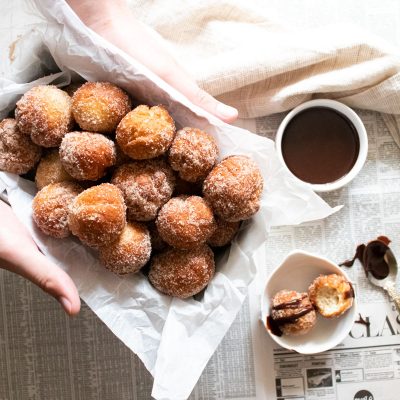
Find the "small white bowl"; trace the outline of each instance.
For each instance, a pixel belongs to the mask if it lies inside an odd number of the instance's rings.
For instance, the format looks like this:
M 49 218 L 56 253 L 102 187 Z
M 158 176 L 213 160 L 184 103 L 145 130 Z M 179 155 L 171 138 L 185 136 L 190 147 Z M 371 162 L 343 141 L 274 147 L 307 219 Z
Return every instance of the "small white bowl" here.
M 351 181 L 361 170 L 366 160 L 368 151 L 368 139 L 365 127 L 358 115 L 349 107 L 337 101 L 325 99 L 316 99 L 304 103 L 298 106 L 288 113 L 279 126 L 276 136 L 275 142 L 279 160 L 296 180 L 311 187 L 316 192 L 325 192 L 339 189 Z M 359 140 L 359 153 L 356 162 L 350 171 L 345 175 L 339 179 L 333 182 L 321 184 L 313 184 L 303 181 L 293 174 L 287 166 L 282 155 L 282 138 L 286 127 L 293 117 L 302 111 L 314 107 L 324 107 L 332 109 L 346 116 L 353 124 L 358 134 Z
M 289 254 L 282 264 L 275 269 L 269 277 L 261 301 L 261 314 L 263 323 L 268 333 L 275 342 L 284 348 L 304 354 L 310 354 L 319 353 L 331 349 L 343 341 L 349 333 L 357 316 L 357 301 L 356 292 L 352 307 L 341 316 L 337 318 L 329 319 L 323 317 L 317 313 L 317 322 L 313 329 L 305 335 L 297 336 L 277 336 L 271 333 L 266 323 L 267 316 L 271 314 L 271 299 L 277 292 L 284 289 L 302 292 L 307 292 L 308 288 L 315 278 L 322 274 L 337 274 L 342 275 L 350 282 L 351 282 L 346 273 L 337 265 L 325 258 L 302 251 L 296 250 Z

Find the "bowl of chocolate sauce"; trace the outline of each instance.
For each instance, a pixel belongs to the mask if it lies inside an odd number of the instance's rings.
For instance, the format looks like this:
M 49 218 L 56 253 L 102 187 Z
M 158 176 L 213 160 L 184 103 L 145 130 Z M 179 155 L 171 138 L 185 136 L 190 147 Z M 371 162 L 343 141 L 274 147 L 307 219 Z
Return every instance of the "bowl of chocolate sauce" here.
M 339 189 L 351 181 L 361 170 L 367 157 L 368 147 L 367 133 L 361 120 L 351 108 L 337 101 L 324 99 L 307 101 L 289 112 L 282 122 L 277 132 L 276 139 L 276 146 L 281 163 L 288 169 L 295 179 L 307 184 L 315 191 L 321 192 Z

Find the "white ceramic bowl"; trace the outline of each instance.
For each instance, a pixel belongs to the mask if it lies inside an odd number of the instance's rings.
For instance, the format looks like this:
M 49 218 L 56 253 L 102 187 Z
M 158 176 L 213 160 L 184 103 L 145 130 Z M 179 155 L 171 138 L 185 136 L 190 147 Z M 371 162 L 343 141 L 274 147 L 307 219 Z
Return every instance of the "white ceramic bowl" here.
M 337 318 L 329 319 L 323 317 L 317 313 L 317 321 L 315 326 L 311 331 L 304 335 L 298 336 L 277 336 L 271 333 L 266 324 L 266 319 L 271 311 L 271 299 L 277 292 L 284 289 L 302 292 L 307 292 L 309 286 L 313 281 L 317 277 L 321 274 L 340 274 L 350 281 L 346 273 L 337 265 L 325 258 L 302 251 L 296 250 L 289 254 L 282 264 L 273 271 L 268 280 L 262 297 L 261 306 L 262 321 L 268 333 L 274 341 L 284 348 L 304 354 L 311 354 L 323 352 L 334 347 L 343 341 L 349 333 L 357 316 L 357 295 L 355 294 L 353 305 L 350 309 L 341 316 Z
M 288 113 L 280 125 L 277 132 L 275 141 L 278 157 L 282 163 L 296 180 L 310 186 L 315 192 L 325 192 L 339 189 L 351 181 L 361 170 L 366 160 L 368 151 L 368 139 L 365 127 L 357 114 L 350 108 L 342 103 L 333 100 L 323 99 L 319 99 L 306 102 L 298 106 Z M 333 182 L 322 184 L 312 184 L 301 180 L 292 173 L 288 167 L 287 167 L 282 154 L 282 138 L 286 127 L 293 117 L 304 110 L 313 107 L 323 107 L 330 108 L 346 116 L 353 124 L 358 134 L 360 147 L 358 157 L 355 164 L 349 172 L 341 178 Z

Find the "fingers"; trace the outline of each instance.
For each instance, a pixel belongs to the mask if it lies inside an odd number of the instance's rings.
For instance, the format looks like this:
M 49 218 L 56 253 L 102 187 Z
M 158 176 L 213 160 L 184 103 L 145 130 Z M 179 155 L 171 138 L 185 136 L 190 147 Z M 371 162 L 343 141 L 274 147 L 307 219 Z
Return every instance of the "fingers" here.
M 191 102 L 209 112 L 224 121 L 230 123 L 237 119 L 238 113 L 236 109 L 220 102 L 198 87 L 195 81 L 172 56 L 162 38 L 153 30 L 136 20 L 128 6 L 123 1 L 113 2 L 102 0 L 95 2 L 72 0 L 66 0 L 69 4 L 86 25 L 128 54 L 132 56 L 188 98 Z M 132 38 L 139 38 L 140 40 L 132 41 Z
M 12 261 L 8 260 L 3 260 L 0 266 L 26 278 L 38 286 L 56 299 L 60 303 L 64 310 L 69 315 L 76 315 L 80 309 L 80 300 L 78 292 L 70 276 L 50 261 L 42 254 L 37 249 L 35 253 L 31 252 L 27 255 L 19 253 L 23 257 L 14 257 Z
M 61 269 L 55 265 L 39 251 L 36 245 L 27 230 L 17 218 L 10 207 L 0 201 L 0 268 L 5 268 L 28 279 L 40 287 L 59 301 L 64 309 L 70 315 L 78 314 L 80 307 L 80 299 L 76 288 L 70 277 Z
M 147 26 L 131 17 L 130 24 L 135 31 L 135 36 L 141 37 L 146 46 L 137 47 L 133 47 L 130 42 L 128 47 L 119 40 L 119 46 L 131 54 L 159 76 L 170 85 L 187 97 L 191 102 L 219 118 L 225 122 L 230 123 L 236 120 L 238 116 L 238 111 L 234 108 L 216 100 L 215 98 L 199 87 L 194 79 L 172 55 L 168 50 L 162 38 L 158 33 Z
M 161 36 L 153 30 L 136 20 L 135 29 L 141 33 L 140 35 L 149 47 L 143 50 L 137 49 L 133 52 L 137 59 L 143 63 L 170 85 L 186 96 L 192 103 L 200 107 L 219 118 L 225 122 L 230 123 L 236 120 L 238 116 L 238 110 L 217 100 L 199 87 L 193 78 L 182 65 L 175 60 L 166 47 Z M 156 59 L 148 53 L 151 49 L 152 54 L 157 54 Z M 130 46 L 130 52 L 132 53 L 132 46 Z
M 217 100 L 209 94 L 200 88 L 198 86 L 186 72 L 178 66 L 176 64 L 175 67 L 168 71 L 161 72 L 161 76 L 166 82 L 186 96 L 191 102 L 214 115 L 225 122 L 230 123 L 236 120 L 238 116 L 238 111 L 234 108 L 223 103 Z
M 30 257 L 26 261 L 10 264 L 8 265 L 8 269 L 28 279 L 47 293 L 54 297 L 61 305 L 68 315 L 76 315 L 80 309 L 80 300 L 79 295 L 74 283 L 67 273 L 47 259 L 46 257 L 37 250 L 35 254 L 30 254 Z

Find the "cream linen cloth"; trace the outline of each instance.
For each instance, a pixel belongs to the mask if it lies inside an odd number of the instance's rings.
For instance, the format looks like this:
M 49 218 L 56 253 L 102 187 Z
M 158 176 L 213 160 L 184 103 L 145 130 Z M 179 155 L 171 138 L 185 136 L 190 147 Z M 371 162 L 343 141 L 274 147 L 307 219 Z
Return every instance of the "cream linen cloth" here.
M 256 0 L 249 1 L 237 0 L 222 1 L 202 0 L 198 1 L 176 0 L 127 0 L 138 19 L 156 30 L 165 40 L 178 62 L 188 70 L 202 88 L 222 101 L 239 109 L 240 118 L 251 118 L 289 110 L 303 102 L 315 98 L 326 98 L 335 99 L 355 108 L 360 108 L 382 112 L 387 126 L 400 147 L 400 51 L 379 38 L 354 26 L 346 25 L 335 25 L 305 30 L 293 30 L 275 21 L 268 10 L 268 2 Z

